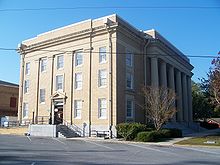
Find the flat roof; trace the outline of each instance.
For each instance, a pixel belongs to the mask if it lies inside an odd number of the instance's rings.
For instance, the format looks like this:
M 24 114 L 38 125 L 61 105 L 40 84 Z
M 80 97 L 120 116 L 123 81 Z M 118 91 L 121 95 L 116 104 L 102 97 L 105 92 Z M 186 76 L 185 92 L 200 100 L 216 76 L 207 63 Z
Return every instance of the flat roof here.
M 17 84 L 12 83 L 0 80 L 0 86 L 8 86 L 15 87 L 19 87 L 19 85 Z

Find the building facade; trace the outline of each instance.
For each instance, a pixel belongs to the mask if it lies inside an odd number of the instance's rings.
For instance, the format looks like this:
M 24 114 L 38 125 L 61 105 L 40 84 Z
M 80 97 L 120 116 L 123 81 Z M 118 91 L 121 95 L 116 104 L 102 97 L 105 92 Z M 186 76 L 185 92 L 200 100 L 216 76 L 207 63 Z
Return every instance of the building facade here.
M 92 130 L 100 130 L 104 131 L 109 130 L 116 136 L 115 125 L 122 122 L 145 122 L 144 112 L 137 104 L 144 104 L 144 100 L 139 94 L 143 85 L 148 85 L 165 86 L 175 90 L 179 99 L 175 102 L 179 111 L 172 120 L 174 122 L 187 122 L 192 122 L 191 75 L 192 65 L 190 65 L 189 59 L 171 44 L 157 32 L 155 30 L 141 31 L 137 29 L 118 16 L 114 14 L 109 16 L 91 20 L 87 20 L 41 34 L 34 38 L 24 41 L 19 47 L 19 52 L 21 55 L 19 114 L 19 122 L 31 121 L 37 125 L 44 117 L 50 124 L 68 123 L 84 131 L 86 135 L 90 135 Z
M 15 117 L 18 115 L 18 102 L 19 90 L 19 86 L 16 84 L 11 83 L 3 81 L 0 80 L 0 121 L 1 119 L 1 118 L 6 116 Z

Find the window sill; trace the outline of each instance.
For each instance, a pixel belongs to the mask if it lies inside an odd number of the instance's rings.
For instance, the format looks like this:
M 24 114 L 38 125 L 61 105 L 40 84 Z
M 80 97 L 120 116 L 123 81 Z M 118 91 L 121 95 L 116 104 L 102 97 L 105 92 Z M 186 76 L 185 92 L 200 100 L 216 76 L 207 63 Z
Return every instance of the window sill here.
M 58 71 L 64 70 L 64 67 L 60 68 L 57 68 Z
M 106 61 L 102 61 L 104 62 L 99 62 L 99 64 L 106 64 L 108 62 Z
M 107 118 L 105 117 L 100 117 L 97 119 L 103 120 L 107 120 Z
M 99 86 L 99 88 L 107 88 L 107 84 L 106 86 Z
M 75 65 L 75 67 L 82 67 L 84 65 L 82 64 L 78 65 Z

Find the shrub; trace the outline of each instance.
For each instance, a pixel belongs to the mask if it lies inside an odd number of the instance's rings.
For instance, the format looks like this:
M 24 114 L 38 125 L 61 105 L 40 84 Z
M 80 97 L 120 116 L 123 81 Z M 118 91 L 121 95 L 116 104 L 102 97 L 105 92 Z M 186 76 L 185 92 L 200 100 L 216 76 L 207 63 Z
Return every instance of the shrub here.
M 143 132 L 139 132 L 137 135 L 136 139 L 135 139 L 136 141 L 147 142 L 151 142 L 158 141 L 162 138 L 173 138 L 182 137 L 182 131 L 178 129 L 161 129 L 163 130 L 155 131 L 157 130 L 148 132 L 147 131 Z
M 118 136 L 122 136 L 125 140 L 132 140 L 136 137 L 139 132 L 146 131 L 147 129 L 147 128 L 144 124 L 136 123 L 121 123 L 117 125 L 116 124 L 116 129 L 118 134 L 120 135 Z
M 150 142 L 157 141 L 161 136 L 161 134 L 157 131 L 152 131 L 148 132 L 144 131 L 146 132 L 139 132 L 137 135 L 136 139 L 134 140 L 138 141 L 145 142 Z
M 182 130 L 174 128 L 170 129 L 169 129 L 171 134 L 171 138 L 175 138 L 182 137 Z

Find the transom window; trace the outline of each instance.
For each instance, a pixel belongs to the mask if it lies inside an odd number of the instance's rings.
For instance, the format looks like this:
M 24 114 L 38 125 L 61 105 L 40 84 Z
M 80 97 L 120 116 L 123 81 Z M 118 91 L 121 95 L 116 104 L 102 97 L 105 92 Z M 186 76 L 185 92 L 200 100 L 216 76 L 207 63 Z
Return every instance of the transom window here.
M 107 102 L 106 98 L 101 98 L 99 99 L 98 100 L 98 105 L 99 109 L 98 110 L 98 115 L 99 113 L 98 117 L 102 119 L 106 119 L 107 117 Z
M 82 104 L 82 100 L 75 100 L 74 103 L 74 117 L 77 118 L 81 118 Z
M 46 58 L 42 58 L 41 61 L 41 72 L 42 72 L 46 71 L 47 59 Z
M 58 57 L 57 55 L 57 69 L 60 69 L 64 67 L 64 56 L 63 55 L 59 55 Z
M 100 47 L 99 50 L 99 63 L 105 63 L 107 61 L 106 54 L 106 47 Z
M 82 73 L 80 72 L 81 73 L 76 73 L 75 76 L 75 89 L 79 90 L 82 89 Z
M 56 90 L 63 90 L 63 75 L 57 75 L 56 78 Z
M 83 64 L 83 56 L 82 52 L 76 52 L 75 59 L 75 66 L 78 66 Z
M 100 71 L 99 69 L 98 78 L 98 86 L 101 87 L 107 86 L 107 70 L 105 69 L 101 69 Z

